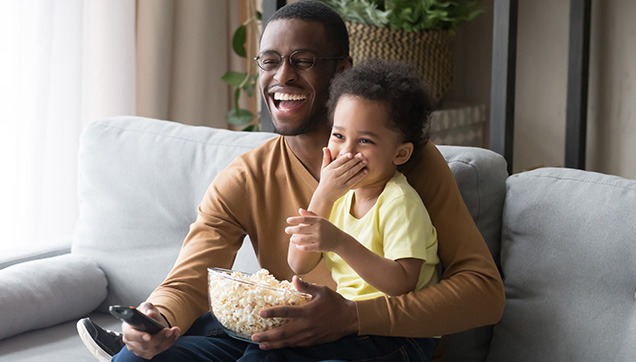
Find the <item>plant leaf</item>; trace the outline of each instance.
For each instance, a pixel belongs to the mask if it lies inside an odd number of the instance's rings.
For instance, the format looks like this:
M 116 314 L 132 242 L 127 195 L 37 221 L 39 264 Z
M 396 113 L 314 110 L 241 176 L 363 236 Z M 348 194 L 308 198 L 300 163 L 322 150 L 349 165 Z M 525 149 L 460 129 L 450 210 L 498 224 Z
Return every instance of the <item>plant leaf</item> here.
M 233 109 L 226 113 L 225 118 L 230 124 L 237 125 L 245 125 L 250 123 L 254 119 L 255 115 L 247 109 L 241 109 L 241 108 L 237 110 Z
M 387 26 L 396 29 L 403 29 L 407 31 L 418 31 L 431 29 L 438 30 L 447 30 L 454 31 L 462 24 L 473 19 L 483 11 L 477 1 L 473 0 L 319 0 L 338 12 L 345 21 L 373 25 L 380 27 Z
M 239 103 L 240 93 L 240 88 L 236 88 L 234 92 L 234 102 L 235 106 L 234 108 L 237 113 L 240 111 Z
M 248 97 L 252 97 L 254 93 L 254 91 L 256 87 L 256 83 L 258 78 L 258 74 L 255 74 L 250 77 L 247 82 L 246 81 L 242 87 L 243 91 L 244 90 Z
M 228 71 L 222 76 L 222 80 L 226 83 L 234 87 L 239 87 L 244 80 L 248 75 L 247 73 L 232 71 Z
M 240 25 L 235 32 L 232 39 L 232 48 L 236 54 L 244 58 L 246 57 L 246 51 L 244 45 L 246 41 L 246 25 Z
M 255 124 L 252 124 L 247 126 L 241 131 L 252 132 L 258 132 L 259 130 L 259 126 Z

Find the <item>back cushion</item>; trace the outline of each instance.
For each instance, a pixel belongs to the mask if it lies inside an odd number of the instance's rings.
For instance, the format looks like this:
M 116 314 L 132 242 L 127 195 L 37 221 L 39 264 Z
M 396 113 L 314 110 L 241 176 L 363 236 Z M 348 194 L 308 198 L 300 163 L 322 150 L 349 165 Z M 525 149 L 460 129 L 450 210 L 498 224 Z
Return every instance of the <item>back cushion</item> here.
M 438 146 L 454 175 L 464 201 L 469 211 L 486 242 L 498 266 L 499 260 L 501 229 L 501 218 L 505 194 L 505 182 L 508 176 L 506 163 L 503 157 L 492 151 L 480 148 L 456 146 Z
M 507 300 L 503 318 L 495 327 L 488 362 L 561 361 L 634 361 L 636 354 L 636 229 L 636 181 L 613 176 L 576 170 L 547 168 L 514 175 L 508 179 L 503 221 L 501 261 Z
M 502 157 L 494 152 L 480 148 L 449 146 L 439 146 L 456 180 L 464 201 L 469 211 L 486 242 L 498 266 L 499 264 L 499 257 L 501 230 L 501 218 L 505 194 L 505 182 L 507 177 L 506 162 Z M 447 342 L 445 362 L 484 361 L 488 354 L 492 331 L 492 326 L 486 326 L 447 336 Z
M 172 122 L 136 117 L 118 117 L 91 123 L 82 136 L 79 155 L 79 188 L 80 210 L 72 247 L 72 253 L 87 255 L 97 262 L 108 278 L 108 295 L 100 309 L 104 310 L 110 304 L 138 305 L 163 281 L 176 259 L 183 241 L 196 217 L 197 208 L 205 191 L 216 174 L 237 156 L 273 137 L 270 133 L 235 132 L 204 127 L 192 127 Z

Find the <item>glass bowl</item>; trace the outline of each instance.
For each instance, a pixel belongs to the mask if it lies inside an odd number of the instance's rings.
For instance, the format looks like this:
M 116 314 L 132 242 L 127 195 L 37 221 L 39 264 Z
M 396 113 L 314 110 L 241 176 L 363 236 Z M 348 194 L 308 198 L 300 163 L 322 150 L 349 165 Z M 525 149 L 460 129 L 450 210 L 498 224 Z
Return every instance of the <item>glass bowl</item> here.
M 252 334 L 281 326 L 288 322 L 287 318 L 261 318 L 258 312 L 267 307 L 282 305 L 299 305 L 309 302 L 313 296 L 298 292 L 289 281 L 278 282 L 265 268 L 253 274 L 219 268 L 208 268 L 208 291 L 210 310 L 231 337 L 250 342 Z

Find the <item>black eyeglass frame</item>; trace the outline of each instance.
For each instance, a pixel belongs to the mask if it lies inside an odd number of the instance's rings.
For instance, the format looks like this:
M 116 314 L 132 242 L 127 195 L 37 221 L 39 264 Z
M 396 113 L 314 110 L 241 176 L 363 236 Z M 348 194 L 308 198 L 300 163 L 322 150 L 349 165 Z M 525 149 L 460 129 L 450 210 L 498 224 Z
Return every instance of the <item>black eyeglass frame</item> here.
M 347 56 L 329 57 L 321 57 L 309 51 L 305 50 L 294 50 L 291 54 L 287 56 L 283 56 L 276 51 L 267 51 L 259 53 L 253 60 L 257 63 L 258 67 L 264 71 L 274 71 L 280 68 L 284 61 L 284 58 L 287 58 L 287 61 L 292 68 L 297 71 L 308 71 L 312 69 L 315 65 L 317 60 L 342 60 L 347 58 Z M 305 53 L 310 54 L 313 58 L 312 64 L 308 67 L 304 69 L 300 69 L 296 67 L 292 61 L 293 56 L 299 53 Z M 276 66 L 270 69 L 265 69 L 259 60 L 264 53 L 271 54 L 275 54 L 279 56 L 280 60 Z

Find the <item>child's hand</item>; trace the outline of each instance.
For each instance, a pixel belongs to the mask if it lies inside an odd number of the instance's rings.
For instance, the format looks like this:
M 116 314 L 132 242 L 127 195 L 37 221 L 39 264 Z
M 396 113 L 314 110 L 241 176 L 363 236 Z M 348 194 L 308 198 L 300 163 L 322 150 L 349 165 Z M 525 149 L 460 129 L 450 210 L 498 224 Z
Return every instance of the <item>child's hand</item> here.
M 284 229 L 286 233 L 292 235 L 289 240 L 299 251 L 328 252 L 336 252 L 349 235 L 334 225 L 326 219 L 317 215 L 310 211 L 299 209 L 300 216 L 286 218 L 289 226 Z
M 332 160 L 331 151 L 324 146 L 320 181 L 315 193 L 320 197 L 333 202 L 343 195 L 367 175 L 366 165 L 366 161 L 363 156 L 359 153 L 355 155 L 348 153 Z

